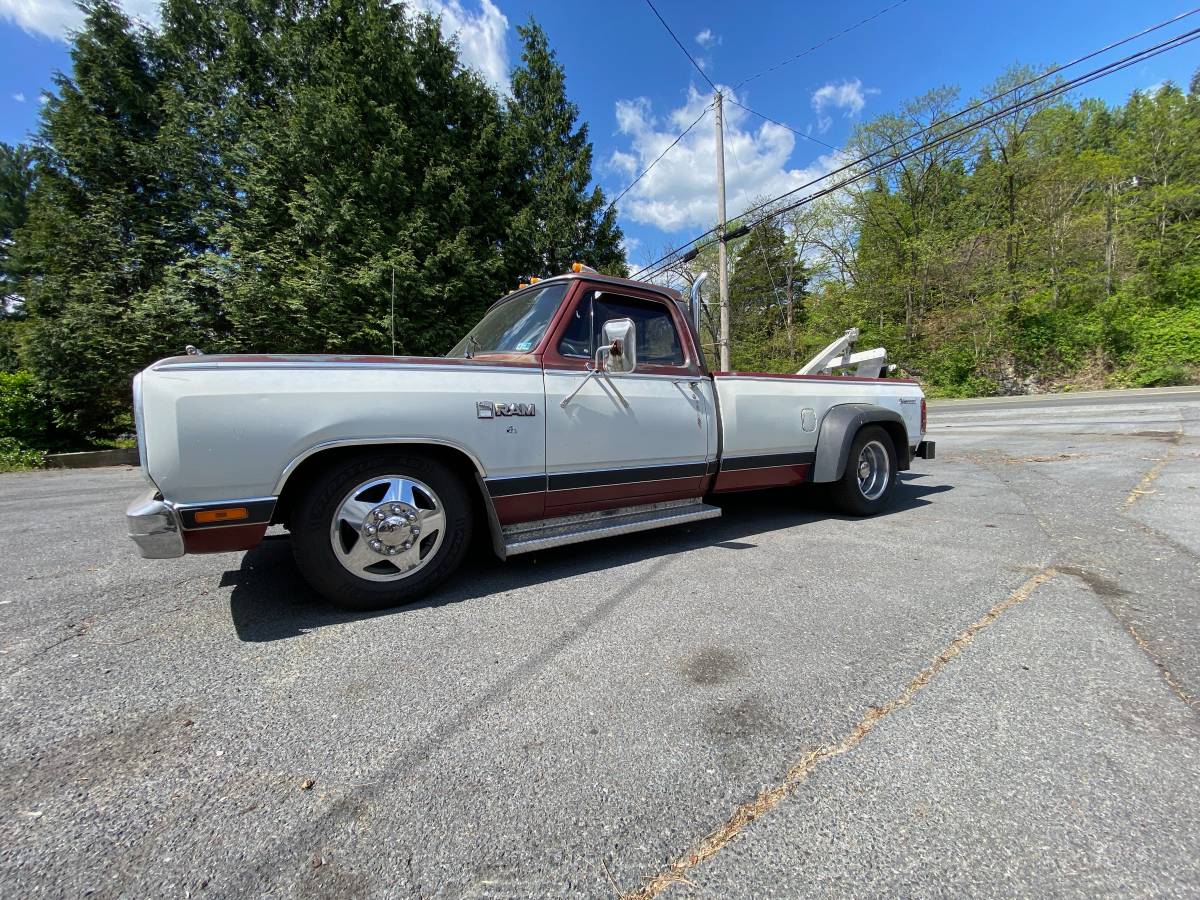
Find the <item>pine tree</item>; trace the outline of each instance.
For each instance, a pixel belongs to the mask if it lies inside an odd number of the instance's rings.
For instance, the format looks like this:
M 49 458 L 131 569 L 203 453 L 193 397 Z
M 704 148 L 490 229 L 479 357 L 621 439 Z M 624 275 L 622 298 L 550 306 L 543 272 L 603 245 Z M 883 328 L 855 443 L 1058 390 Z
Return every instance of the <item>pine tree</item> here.
M 580 261 L 609 274 L 627 275 L 615 208 L 607 208 L 601 188 L 588 189 L 591 181 L 592 149 L 586 124 L 577 126 L 578 107 L 567 99 L 565 73 L 540 26 L 532 21 L 517 29 L 523 43 L 522 64 L 512 72 L 512 98 L 508 104 L 508 120 L 513 139 L 526 162 L 522 208 L 508 233 L 516 256 L 528 261 L 531 275 L 559 274 L 567 270 L 573 261 Z
M 515 276 L 503 252 L 504 229 L 511 214 L 515 171 L 504 161 L 503 126 L 498 98 L 474 73 L 459 66 L 455 48 L 442 39 L 436 22 L 428 16 L 409 17 L 401 6 L 380 0 L 331 0 L 282 25 L 281 39 L 266 38 L 276 95 L 250 111 L 241 134 L 227 153 L 240 206 L 218 230 L 217 284 L 230 325 L 230 348 L 317 352 L 390 352 L 389 296 L 395 275 L 397 352 L 438 355 L 450 347 Z
M 190 315 L 179 308 L 164 316 L 146 304 L 145 292 L 158 283 L 169 260 L 183 252 L 163 182 L 155 139 L 162 119 L 149 33 L 131 23 L 110 0 L 98 0 L 86 6 L 86 20 L 71 49 L 72 73 L 56 77 L 57 94 L 46 104 L 37 143 L 37 182 L 29 202 L 29 219 L 17 236 L 17 255 L 28 276 L 21 285 L 32 318 L 24 353 L 66 425 L 86 434 L 129 423 L 129 375 L 168 347 Z
M 16 231 L 25 223 L 28 213 L 28 199 L 33 183 L 33 155 L 29 148 L 23 145 L 11 146 L 0 141 L 0 320 L 23 315 L 23 302 L 17 292 L 17 281 L 19 277 L 19 267 L 13 255 Z

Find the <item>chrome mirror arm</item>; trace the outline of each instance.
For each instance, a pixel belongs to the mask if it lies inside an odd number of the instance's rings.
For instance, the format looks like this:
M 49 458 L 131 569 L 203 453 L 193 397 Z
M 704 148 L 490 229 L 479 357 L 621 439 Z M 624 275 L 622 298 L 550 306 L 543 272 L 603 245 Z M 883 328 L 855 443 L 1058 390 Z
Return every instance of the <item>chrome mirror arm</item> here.
M 608 348 L 602 348 L 597 351 L 597 365 L 588 364 L 588 372 L 584 379 L 566 396 L 560 402 L 560 408 L 565 408 L 568 404 L 583 388 L 593 377 L 603 377 L 606 383 L 612 390 L 625 408 L 631 408 L 630 404 L 617 387 L 613 379 L 604 369 L 602 354 Z
M 560 402 L 560 408 L 565 408 L 568 404 L 582 389 L 587 384 L 590 379 L 599 375 L 601 371 L 588 364 L 588 373 L 584 379 L 566 396 Z
M 602 372 L 600 374 L 604 376 L 606 382 L 616 395 L 625 408 L 631 408 L 629 403 L 619 390 L 613 378 L 606 373 Z

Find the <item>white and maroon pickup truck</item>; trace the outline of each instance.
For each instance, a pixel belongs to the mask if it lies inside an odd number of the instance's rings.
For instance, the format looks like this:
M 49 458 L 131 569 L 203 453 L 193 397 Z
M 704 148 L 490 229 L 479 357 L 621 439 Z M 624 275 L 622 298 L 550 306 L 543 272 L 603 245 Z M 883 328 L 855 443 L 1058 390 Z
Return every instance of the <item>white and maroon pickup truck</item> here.
M 133 394 L 142 468 L 152 486 L 127 509 L 128 529 L 142 556 L 156 558 L 253 548 L 272 523 L 287 526 L 299 569 L 317 591 L 347 608 L 374 609 L 407 602 L 447 578 L 462 561 L 474 529 L 487 529 L 499 558 L 555 546 L 720 516 L 720 509 L 706 502 L 712 495 L 810 482 L 829 482 L 832 497 L 844 512 L 866 516 L 883 508 L 912 456 L 933 458 L 933 443 L 925 441 L 925 400 L 918 384 L 903 379 L 709 372 L 698 345 L 696 323 L 701 302 L 662 287 L 580 271 L 539 281 L 502 298 L 445 358 L 266 355 L 191 355 L 161 360 L 135 377 Z

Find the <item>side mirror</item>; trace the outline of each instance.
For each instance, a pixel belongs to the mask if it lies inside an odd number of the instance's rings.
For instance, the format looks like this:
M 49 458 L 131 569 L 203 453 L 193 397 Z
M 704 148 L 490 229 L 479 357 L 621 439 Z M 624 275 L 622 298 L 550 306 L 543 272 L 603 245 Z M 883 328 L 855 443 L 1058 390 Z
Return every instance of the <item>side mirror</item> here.
M 596 369 L 611 374 L 624 374 L 633 372 L 637 366 L 636 329 L 633 320 L 629 318 L 607 320 L 603 327 L 603 345 L 596 350 Z

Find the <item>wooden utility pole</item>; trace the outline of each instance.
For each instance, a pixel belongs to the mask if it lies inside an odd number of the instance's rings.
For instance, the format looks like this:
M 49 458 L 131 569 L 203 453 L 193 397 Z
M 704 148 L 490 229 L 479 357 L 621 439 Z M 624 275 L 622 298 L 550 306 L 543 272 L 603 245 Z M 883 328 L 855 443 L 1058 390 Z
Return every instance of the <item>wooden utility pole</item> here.
M 718 220 L 717 224 L 718 244 L 718 274 L 720 313 L 719 357 L 721 371 L 730 371 L 730 316 L 728 282 L 727 249 L 725 232 L 726 224 L 726 208 L 723 142 L 723 100 L 721 92 L 717 90 L 715 98 L 717 190 Z

